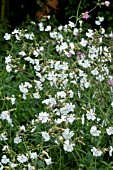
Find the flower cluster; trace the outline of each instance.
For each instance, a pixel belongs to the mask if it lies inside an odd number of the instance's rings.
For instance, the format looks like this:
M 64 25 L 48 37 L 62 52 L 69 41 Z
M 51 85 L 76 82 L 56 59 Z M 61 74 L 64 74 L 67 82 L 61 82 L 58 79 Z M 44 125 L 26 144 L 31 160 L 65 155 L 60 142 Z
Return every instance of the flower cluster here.
M 64 156 L 63 160 L 66 164 L 69 161 L 66 155 L 71 153 L 81 161 L 83 156 L 88 154 L 92 157 L 100 157 L 107 153 L 112 157 L 113 145 L 110 138 L 113 134 L 113 125 L 112 120 L 113 102 L 112 98 L 113 90 L 111 81 L 112 75 L 109 65 L 111 64 L 112 58 L 109 46 L 104 41 L 111 36 L 106 34 L 104 28 L 100 27 L 99 31 L 90 29 L 86 30 L 81 27 L 77 28 L 75 23 L 70 21 L 67 25 L 52 29 L 51 25 L 40 22 L 36 28 L 36 33 L 30 32 L 29 29 L 16 29 L 10 34 L 6 33 L 4 37 L 7 41 L 11 41 L 12 45 L 5 58 L 4 63 L 5 65 L 4 70 L 6 77 L 2 91 L 4 91 L 2 99 L 2 110 L 0 114 L 1 123 L 0 126 L 1 155 L 0 162 L 0 169 L 7 169 L 7 167 L 14 169 L 21 169 L 26 170 L 41 169 L 47 166 L 54 166 L 58 169 L 62 159 L 62 155 Z M 100 21 L 101 23 L 103 18 L 98 18 L 98 26 Z M 108 6 L 108 0 L 104 3 Z M 88 13 L 85 13 L 85 17 L 88 17 Z M 55 158 L 60 161 L 55 162 Z M 82 155 L 81 159 L 78 155 Z M 109 164 L 109 160 L 105 160 Z

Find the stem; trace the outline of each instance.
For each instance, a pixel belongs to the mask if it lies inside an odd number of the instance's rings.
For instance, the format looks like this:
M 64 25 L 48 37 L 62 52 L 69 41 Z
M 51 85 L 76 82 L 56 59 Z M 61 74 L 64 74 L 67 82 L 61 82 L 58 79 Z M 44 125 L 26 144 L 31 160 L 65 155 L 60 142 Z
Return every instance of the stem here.
M 77 24 L 79 16 L 78 18 L 78 16 L 80 7 L 82 0 L 80 0 L 77 10 L 76 19 L 75 27 Z
M 87 13 L 90 13 L 97 8 L 98 5 L 97 5 L 92 9 Z
M 95 159 L 95 170 L 96 168 L 96 157 Z
M 59 166 L 59 170 L 61 170 L 61 150 L 59 145 L 60 157 L 60 161 Z

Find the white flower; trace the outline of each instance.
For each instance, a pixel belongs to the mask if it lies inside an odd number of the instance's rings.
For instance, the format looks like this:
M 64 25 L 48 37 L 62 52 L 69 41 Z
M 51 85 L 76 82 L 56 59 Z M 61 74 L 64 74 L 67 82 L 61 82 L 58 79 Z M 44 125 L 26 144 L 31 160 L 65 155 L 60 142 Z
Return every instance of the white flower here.
M 48 133 L 46 132 L 40 132 L 42 133 L 42 137 L 43 137 L 45 141 L 49 141 L 50 139 L 50 137 Z
M 72 152 L 73 150 L 73 146 L 74 148 L 75 144 L 71 144 L 69 141 L 70 140 L 66 140 L 63 145 L 64 150 L 68 152 Z
M 66 140 L 72 139 L 71 138 L 74 134 L 74 132 L 69 130 L 68 127 L 67 130 L 66 128 L 62 134 L 65 139 Z
M 35 131 L 36 127 L 35 125 L 30 132 L 33 133 Z
M 67 62 L 63 62 L 63 64 L 60 63 L 60 61 L 57 61 L 54 65 L 55 70 L 68 70 L 68 63 Z
M 75 93 L 71 90 L 69 90 L 68 93 L 69 93 L 69 97 L 72 98 L 73 98 L 74 94 Z
M 106 131 L 108 135 L 112 135 L 113 133 L 113 127 L 110 127 L 106 129 Z
M 28 34 L 30 33 L 27 33 L 24 35 L 26 39 L 33 40 L 34 36 L 34 34 L 32 33 Z
M 2 164 L 6 164 L 10 161 L 9 158 L 8 159 L 6 155 L 3 155 L 1 161 Z
M 62 114 L 61 119 L 59 118 L 56 120 L 55 121 L 56 124 L 59 124 L 63 122 L 66 122 L 66 116 L 63 116 Z
M 0 119 L 5 120 L 7 120 L 8 123 L 12 124 L 12 118 L 11 120 L 9 113 L 11 112 L 7 111 L 2 111 L 1 116 L 0 114 Z
M 2 111 L 1 115 L 0 116 L 1 119 L 3 120 L 7 120 L 9 117 L 9 113 L 11 112 L 7 111 Z
M 93 38 L 93 33 L 94 35 L 93 30 L 89 29 L 88 28 L 88 32 L 86 32 L 86 36 L 90 38 Z
M 98 37 L 98 39 L 101 44 L 103 40 L 101 36 L 99 39 Z M 103 33 L 102 31 L 101 34 Z
M 15 36 L 16 40 L 20 40 L 20 38 L 16 33 Z
M 58 29 L 60 32 L 63 28 L 63 26 L 61 24 L 59 27 L 58 25 Z
M 62 34 L 58 33 L 57 34 L 57 38 L 56 38 L 58 41 L 58 43 L 62 43 L 64 38 Z M 54 43 L 56 44 L 55 41 Z
M 4 38 L 6 40 L 10 40 L 11 38 L 11 34 L 5 33 Z
M 53 164 L 52 163 L 52 162 L 51 158 L 46 158 L 44 159 L 47 165 Z
M 97 130 L 97 127 L 96 126 L 92 126 L 90 130 L 91 135 L 94 136 L 99 136 L 101 132 L 102 131 Z
M 90 61 L 88 60 L 84 60 L 84 62 L 82 66 L 84 67 L 82 68 L 86 68 L 90 67 Z
M 50 32 L 50 37 L 53 38 L 57 38 L 57 32 Z
M 62 98 L 66 98 L 66 93 L 63 91 L 60 91 L 59 93 L 58 91 L 56 95 L 58 99 L 60 96 Z
M 101 34 L 104 34 L 105 33 L 105 29 L 103 28 L 101 28 Z M 101 38 L 102 38 L 102 37 L 101 36 Z M 102 42 L 102 41 L 101 40 L 101 42 Z
M 38 24 L 39 28 L 40 31 L 44 31 L 44 27 L 42 22 L 41 22 Z
M 37 153 L 35 152 L 29 152 L 31 160 L 32 159 L 36 159 L 37 157 Z
M 74 28 L 73 33 L 75 36 L 78 35 L 78 29 L 76 28 Z
M 39 120 L 43 123 L 46 123 L 49 119 L 49 114 L 46 112 L 43 112 L 39 113 L 39 117 L 38 115 Z
M 10 167 L 14 169 L 14 168 L 18 166 L 19 165 L 12 162 L 10 162 Z
M 83 113 L 82 118 L 82 123 L 84 126 L 85 121 L 85 117 Z
M 22 56 L 26 56 L 26 53 L 23 51 L 19 52 L 18 54 Z
M 67 115 L 67 113 L 72 112 L 74 112 L 75 105 L 74 105 L 71 103 L 65 103 L 65 106 L 61 108 L 60 109 L 61 114 Z
M 45 104 L 50 106 L 51 107 L 55 106 L 56 104 L 56 100 L 54 98 L 50 98 L 48 99 L 44 99 L 46 100 L 42 101 L 42 104 Z
M 47 17 L 47 19 L 50 19 L 51 16 L 49 15 L 45 17 Z
M 18 29 L 13 29 L 15 30 L 11 33 L 14 34 L 19 34 L 20 32 L 20 30 Z
M 20 131 L 26 132 L 25 126 L 23 125 L 19 127 Z
M 39 92 L 35 92 L 37 93 L 33 93 L 33 97 L 36 99 L 39 99 L 40 97 L 40 96 Z
M 96 119 L 94 109 L 90 109 L 90 111 L 87 110 L 87 112 L 86 116 L 88 120 L 95 120 Z
M 100 22 L 103 22 L 104 21 L 104 17 L 100 17 L 98 18 Z
M 103 75 L 99 75 L 95 78 L 101 82 L 105 79 Z
M 49 159 L 49 156 L 47 152 L 43 150 L 42 153 L 42 154 L 47 156 Z
M 95 24 L 99 26 L 100 24 L 101 26 L 101 22 L 97 20 L 96 19 Z
M 40 67 L 41 69 L 40 64 L 39 66 L 38 64 L 34 66 L 34 70 L 39 71 L 40 71 Z
M 4 145 L 2 151 L 9 151 L 9 149 L 8 145 Z
M 11 62 L 12 56 L 11 55 L 7 55 L 9 56 L 5 57 L 5 63 L 7 64 Z
M 72 49 L 76 48 L 75 47 L 73 42 L 70 42 L 69 45 L 71 48 Z
M 18 143 L 22 142 L 21 136 L 17 135 L 16 136 L 14 139 L 14 143 L 16 144 L 20 144 Z
M 19 86 L 20 91 L 23 93 L 27 93 L 28 91 L 28 90 L 24 84 L 22 82 Z
M 84 87 L 87 88 L 91 86 L 90 82 L 85 81 L 84 83 Z
M 67 42 L 63 42 L 60 46 L 60 52 L 61 52 L 66 49 L 68 48 Z
M 72 28 L 76 25 L 72 22 L 70 20 L 68 25 Z
M 97 25 L 101 25 L 101 21 L 102 23 L 104 21 L 104 17 L 98 17 L 98 20 L 95 21 L 96 26 Z
M 111 104 L 112 108 L 113 106 L 113 101 Z
M 45 30 L 46 31 L 51 31 L 51 26 L 50 25 L 46 27 Z
M 101 150 L 97 150 L 94 146 L 91 150 L 92 153 L 93 151 L 93 156 L 97 157 L 102 155 L 102 151 Z
M 42 83 L 40 81 L 34 80 L 35 84 L 36 82 L 36 87 L 35 88 L 39 90 L 40 90 L 44 89 L 42 87 Z
M 111 145 L 109 148 L 109 155 L 112 156 L 113 148 Z
M 28 163 L 28 170 L 35 170 L 35 167 L 33 165 L 32 167 L 30 163 Z
M 81 60 L 78 61 L 79 65 L 83 67 L 83 68 L 87 68 L 91 66 L 90 61 L 88 60 L 84 60 L 84 62 L 82 58 Z
M 25 82 L 24 86 L 30 88 L 32 87 L 32 84 L 28 83 L 30 82 Z
M 81 20 L 79 20 L 80 27 L 82 27 L 83 21 Z M 80 30 L 81 30 L 81 29 L 80 28 Z
M 6 70 L 9 74 L 12 70 L 12 65 L 6 65 Z
M 25 57 L 24 60 L 28 61 L 32 64 L 34 65 L 35 62 L 34 59 L 33 59 L 29 57 Z
M 42 45 L 39 49 L 40 51 L 44 51 L 44 47 Z
M 86 41 L 83 37 L 80 42 L 80 44 L 84 47 L 88 44 L 87 39 Z
M 67 32 L 68 27 L 67 23 L 65 26 L 64 24 L 64 32 Z
M 97 66 L 95 69 L 91 71 L 91 74 L 94 75 L 98 75 L 99 74 Z
M 76 119 L 75 114 L 69 114 L 71 115 L 67 115 L 67 121 L 72 124 L 75 119 Z
M 15 98 L 13 94 L 11 98 L 10 97 L 11 101 L 11 104 L 14 105 L 15 103 L 16 98 Z
M 28 161 L 28 158 L 23 154 L 21 154 L 17 156 L 17 160 L 21 163 L 24 163 Z
M 33 51 L 33 55 L 36 57 L 38 57 L 39 53 L 39 50 L 37 49 Z
M 5 133 L 5 132 L 4 132 L 0 134 L 0 141 L 4 140 L 5 141 L 9 139 L 7 138 Z

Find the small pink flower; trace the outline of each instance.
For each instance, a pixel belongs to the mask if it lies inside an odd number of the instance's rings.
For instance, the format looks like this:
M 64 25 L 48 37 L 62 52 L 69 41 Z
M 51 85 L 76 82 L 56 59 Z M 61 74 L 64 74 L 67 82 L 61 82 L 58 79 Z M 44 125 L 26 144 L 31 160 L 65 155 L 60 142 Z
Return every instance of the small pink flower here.
M 113 79 L 112 79 L 108 81 L 109 86 L 110 85 L 113 85 Z
M 68 57 L 71 57 L 72 55 L 72 53 L 70 52 L 68 52 Z
M 80 52 L 79 50 L 77 53 L 77 60 L 79 60 L 81 58 L 85 58 L 85 54 Z
M 105 1 L 105 6 L 109 7 L 110 3 L 109 1 Z
M 86 11 L 83 17 L 83 19 L 86 19 L 86 21 L 89 17 L 88 11 Z
M 84 54 L 79 51 L 78 53 L 77 51 L 77 56 L 78 56 L 82 58 L 86 57 L 85 56 L 85 54 Z

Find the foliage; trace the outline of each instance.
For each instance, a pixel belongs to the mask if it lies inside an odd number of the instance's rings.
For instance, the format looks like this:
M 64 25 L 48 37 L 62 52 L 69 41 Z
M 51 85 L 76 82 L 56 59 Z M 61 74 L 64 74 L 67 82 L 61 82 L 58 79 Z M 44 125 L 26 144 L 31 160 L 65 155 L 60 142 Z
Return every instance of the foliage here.
M 9 22 L 3 22 L 5 23 L 0 23 L 0 51 L 2 55 L 5 53 L 6 53 L 7 47 L 7 45 L 3 37 L 6 31 L 7 33 L 8 31 L 8 30 L 10 27 L 8 23 Z
M 2 62 L 2 70 L 0 73 L 0 80 L 1 88 L 0 97 L 1 101 L 0 124 L 0 169 L 35 170 L 35 169 L 42 170 L 61 170 L 65 169 L 70 170 L 89 170 L 104 169 L 108 170 L 113 169 L 112 155 L 113 149 L 113 141 L 112 137 L 113 133 L 113 118 L 112 114 L 113 110 L 113 79 L 111 67 L 112 63 L 111 49 L 107 41 L 111 41 L 113 36 L 112 33 L 108 34 L 105 33 L 105 29 L 101 27 L 102 18 L 98 18 L 98 23 L 100 23 L 99 29 L 86 28 L 84 22 L 86 18 L 86 13 L 80 16 L 77 23 L 69 21 L 65 26 L 52 27 L 50 17 L 43 18 L 38 24 L 32 22 L 24 28 L 17 28 L 10 33 L 5 33 L 4 38 L 7 42 L 9 47 L 4 58 L 0 58 L 0 65 Z

